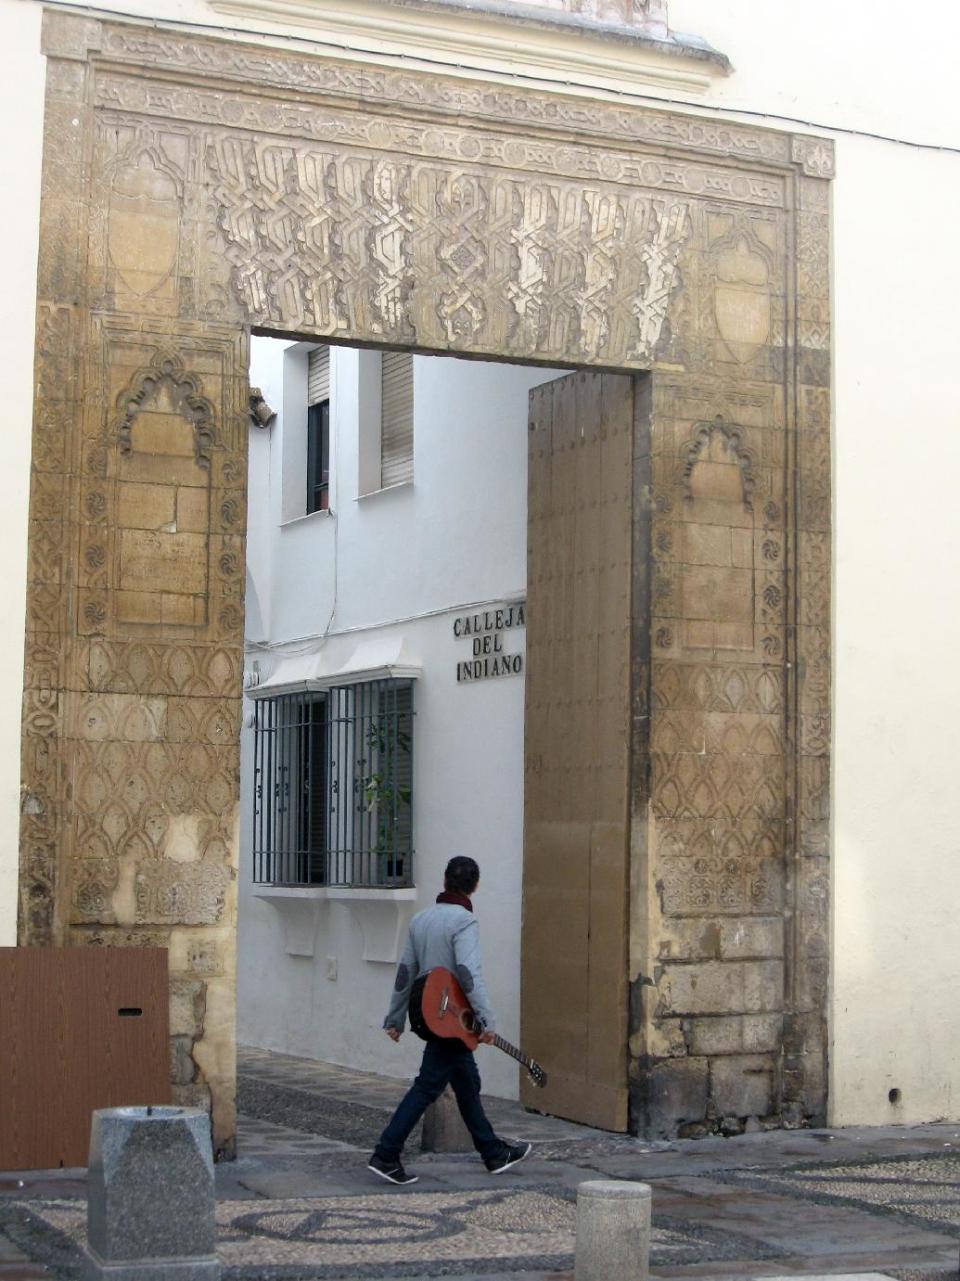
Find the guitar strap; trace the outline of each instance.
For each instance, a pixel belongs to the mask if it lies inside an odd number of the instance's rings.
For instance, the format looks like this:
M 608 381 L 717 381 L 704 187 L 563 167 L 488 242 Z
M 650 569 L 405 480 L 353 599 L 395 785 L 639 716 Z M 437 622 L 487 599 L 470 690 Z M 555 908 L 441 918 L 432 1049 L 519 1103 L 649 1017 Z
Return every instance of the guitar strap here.
M 408 1012 L 409 1019 L 412 1031 L 421 1039 L 426 1042 L 438 1041 L 442 1039 L 434 1034 L 429 1028 L 423 1015 L 422 1006 L 423 993 L 428 975 L 424 974 L 415 981 L 411 993 Z

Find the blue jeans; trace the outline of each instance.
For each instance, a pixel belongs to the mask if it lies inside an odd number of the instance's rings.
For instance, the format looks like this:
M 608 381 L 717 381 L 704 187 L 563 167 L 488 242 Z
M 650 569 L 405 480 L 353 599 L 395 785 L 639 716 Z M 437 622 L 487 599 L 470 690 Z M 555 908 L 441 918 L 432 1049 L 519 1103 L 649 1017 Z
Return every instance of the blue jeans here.
M 377 1143 L 375 1154 L 385 1161 L 398 1160 L 405 1141 L 428 1106 L 437 1099 L 449 1083 L 453 1089 L 462 1117 L 470 1132 L 476 1149 L 486 1162 L 503 1155 L 506 1144 L 496 1136 L 484 1111 L 480 1097 L 480 1077 L 473 1054 L 459 1039 L 451 1038 L 426 1043 L 419 1072 L 412 1086 L 400 1103 Z

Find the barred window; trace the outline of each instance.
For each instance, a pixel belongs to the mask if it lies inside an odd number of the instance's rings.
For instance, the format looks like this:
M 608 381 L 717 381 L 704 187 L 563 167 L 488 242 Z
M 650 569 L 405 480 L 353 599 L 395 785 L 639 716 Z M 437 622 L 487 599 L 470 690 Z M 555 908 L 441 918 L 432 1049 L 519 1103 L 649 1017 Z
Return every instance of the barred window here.
M 314 691 L 290 693 L 257 700 L 255 724 L 254 883 L 283 886 L 315 885 L 393 888 L 412 885 L 413 681 L 384 679 Z

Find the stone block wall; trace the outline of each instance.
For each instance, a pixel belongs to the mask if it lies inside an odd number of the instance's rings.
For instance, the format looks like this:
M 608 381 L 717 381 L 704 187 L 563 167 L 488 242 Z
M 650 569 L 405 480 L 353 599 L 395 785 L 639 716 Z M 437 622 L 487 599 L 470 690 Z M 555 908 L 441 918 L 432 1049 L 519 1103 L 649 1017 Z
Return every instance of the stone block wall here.
M 685 332 L 673 332 L 669 349 L 686 375 L 654 374 L 651 644 L 649 753 L 638 772 L 634 814 L 642 832 L 635 871 L 631 955 L 635 1015 L 631 1070 L 635 1126 L 654 1136 L 736 1133 L 746 1126 L 819 1123 L 825 1119 L 825 978 L 828 961 L 826 834 L 827 721 L 828 641 L 829 583 L 821 555 L 829 539 L 829 478 L 825 471 L 829 334 L 825 296 L 796 302 L 783 269 L 791 254 L 784 221 L 764 213 L 744 216 L 708 210 L 700 227 L 698 259 L 681 258 L 680 269 L 688 295 Z M 803 175 L 798 183 L 800 278 L 821 296 L 826 282 L 812 283 L 826 231 L 826 185 Z

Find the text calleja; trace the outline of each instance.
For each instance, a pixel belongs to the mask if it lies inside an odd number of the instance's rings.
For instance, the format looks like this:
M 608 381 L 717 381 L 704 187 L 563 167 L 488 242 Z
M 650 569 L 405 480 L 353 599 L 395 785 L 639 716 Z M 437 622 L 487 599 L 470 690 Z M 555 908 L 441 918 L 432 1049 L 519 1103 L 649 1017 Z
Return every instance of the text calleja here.
M 521 674 L 523 670 L 523 653 L 505 653 L 505 634 L 512 629 L 525 627 L 526 603 L 519 603 L 456 617 L 453 624 L 453 636 L 459 640 L 470 640 L 472 657 L 457 662 L 457 682 L 461 683 Z

